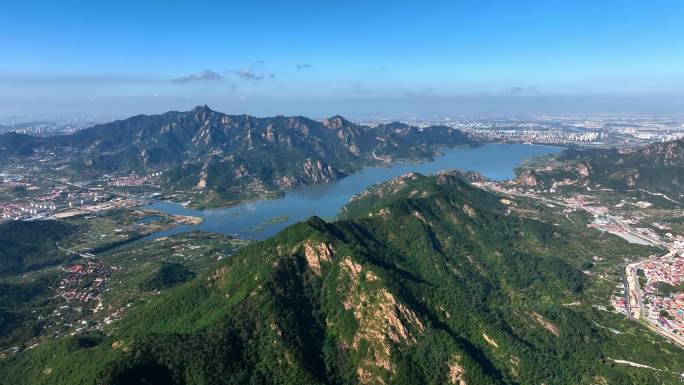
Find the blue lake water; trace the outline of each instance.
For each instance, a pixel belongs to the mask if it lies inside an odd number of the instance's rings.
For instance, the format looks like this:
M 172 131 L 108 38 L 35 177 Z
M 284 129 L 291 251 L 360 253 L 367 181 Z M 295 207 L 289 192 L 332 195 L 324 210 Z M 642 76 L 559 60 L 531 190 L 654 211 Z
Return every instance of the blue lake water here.
M 371 185 L 411 172 L 426 174 L 432 174 L 441 170 L 454 169 L 479 172 L 486 177 L 493 180 L 504 180 L 514 176 L 513 169 L 525 159 L 541 155 L 560 152 L 563 148 L 521 144 L 489 144 L 479 147 L 470 148 L 462 147 L 442 150 L 444 154 L 431 161 L 412 163 L 396 164 L 389 167 L 370 167 L 333 183 L 299 187 L 288 191 L 282 198 L 252 202 L 221 209 L 201 210 L 193 210 L 176 203 L 164 202 L 154 202 L 148 207 L 175 215 L 197 216 L 203 218 L 203 223 L 196 225 L 185 225 L 150 235 L 148 239 L 197 230 L 235 235 L 250 239 L 264 239 L 274 235 L 289 225 L 316 215 L 326 219 L 333 218 L 352 196 L 361 192 Z M 270 219 L 287 216 L 287 220 L 277 223 L 267 224 Z

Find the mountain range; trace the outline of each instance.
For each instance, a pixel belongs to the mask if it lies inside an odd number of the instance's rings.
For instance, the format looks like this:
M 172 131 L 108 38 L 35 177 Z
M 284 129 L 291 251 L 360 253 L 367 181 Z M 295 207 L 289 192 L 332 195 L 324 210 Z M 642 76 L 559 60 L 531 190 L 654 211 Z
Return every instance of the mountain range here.
M 0 158 L 22 157 L 49 152 L 60 151 L 70 160 L 63 172 L 84 179 L 112 173 L 124 174 L 134 172 L 141 174 L 164 171 L 157 181 L 162 187 L 173 190 L 188 190 L 211 193 L 219 201 L 243 198 L 246 192 L 256 194 L 266 191 L 277 191 L 297 185 L 332 181 L 366 166 L 401 160 L 433 157 L 441 147 L 478 144 L 472 138 L 456 129 L 444 126 L 415 127 L 400 123 L 383 124 L 373 127 L 353 123 L 339 116 L 318 121 L 302 117 L 285 117 L 259 118 L 246 115 L 228 115 L 214 111 L 205 105 L 186 112 L 171 112 L 151 116 L 141 115 L 122 120 L 96 126 L 68 135 L 40 138 L 14 133 L 0 136 Z
M 554 188 L 578 188 L 610 189 L 618 191 L 643 190 L 657 194 L 665 194 L 673 200 L 683 201 L 684 195 L 684 139 L 652 144 L 637 149 L 568 149 L 537 164 L 533 167 L 520 169 L 517 182 L 531 187 Z
M 292 226 L 270 239 L 248 245 L 207 273 L 131 309 L 127 316 L 101 333 L 89 333 L 48 341 L 15 357 L 0 360 L 1 383 L 102 384 L 395 384 L 648 384 L 675 383 L 676 370 L 683 363 L 681 354 L 664 354 L 658 342 L 647 343 L 617 315 L 591 307 L 592 297 L 604 285 L 579 269 L 597 253 L 608 256 L 621 247 L 624 254 L 645 252 L 640 245 L 626 248 L 618 237 L 608 238 L 583 227 L 570 227 L 542 219 L 549 208 L 526 207 L 525 202 L 503 202 L 499 196 L 474 187 L 458 173 L 450 172 L 431 177 L 411 173 L 375 187 L 351 202 L 337 221 L 327 222 L 315 217 Z M 635 361 L 665 369 L 653 371 L 615 364 L 615 358 Z M 606 325 L 618 325 L 629 334 L 615 334 Z

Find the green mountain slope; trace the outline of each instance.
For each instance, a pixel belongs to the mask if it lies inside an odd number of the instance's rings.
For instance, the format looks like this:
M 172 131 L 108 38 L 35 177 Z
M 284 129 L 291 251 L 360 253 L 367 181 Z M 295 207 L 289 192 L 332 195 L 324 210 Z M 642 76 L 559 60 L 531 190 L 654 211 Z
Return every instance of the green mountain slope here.
M 337 116 L 321 121 L 300 117 L 283 117 L 258 118 L 245 115 L 228 115 L 214 111 L 205 106 L 200 106 L 190 111 L 182 112 L 175 111 L 149 116 L 141 115 L 85 129 L 73 134 L 48 138 L 39 138 L 14 134 L 0 135 L 0 159 L 12 157 L 20 159 L 32 154 L 44 154 L 57 151 L 71 161 L 65 172 L 81 179 L 93 178 L 108 173 L 129 173 L 134 171 L 140 174 L 165 171 L 155 182 L 168 189 L 209 193 L 208 201 L 239 200 L 301 184 L 328 182 L 340 178 L 365 166 L 400 159 L 428 158 L 434 155 L 440 147 L 477 144 L 469 136 L 456 129 L 443 126 L 419 128 L 397 123 L 372 127 L 355 124 Z
M 76 233 L 76 226 L 60 221 L 48 220 L 46 221 L 12 221 L 0 223 L 0 277 L 19 274 L 46 266 L 54 265 L 68 258 L 69 254 L 58 248 L 58 241 L 64 241 Z
M 606 188 L 621 191 L 640 189 L 667 195 L 674 200 L 681 200 L 684 196 L 684 139 L 674 141 L 652 144 L 642 148 L 626 150 L 610 149 L 575 149 L 567 150 L 555 156 L 550 162 L 538 165 L 532 170 L 521 170 L 518 181 L 523 184 L 548 188 L 560 186 Z
M 458 174 L 446 173 L 431 178 L 412 173 L 379 186 L 353 200 L 337 222 L 326 222 L 316 217 L 290 227 L 275 237 L 243 248 L 211 273 L 170 290 L 131 311 L 100 335 L 84 335 L 52 341 L 17 356 L 0 360 L 1 383 L 102 384 L 442 384 L 649 384 L 676 383 L 675 370 L 684 367 L 684 352 L 671 347 L 665 355 L 663 341 L 645 344 L 634 334 L 618 336 L 597 324 L 617 319 L 613 314 L 593 309 L 586 301 L 594 283 L 576 267 L 592 254 L 621 246 L 620 240 L 574 234 L 566 228 L 519 214 L 499 202 L 499 196 L 474 188 Z M 638 360 L 661 370 L 654 371 L 616 365 L 613 358 Z M 543 212 L 528 210 L 541 218 Z M 634 245 L 633 252 L 645 251 Z

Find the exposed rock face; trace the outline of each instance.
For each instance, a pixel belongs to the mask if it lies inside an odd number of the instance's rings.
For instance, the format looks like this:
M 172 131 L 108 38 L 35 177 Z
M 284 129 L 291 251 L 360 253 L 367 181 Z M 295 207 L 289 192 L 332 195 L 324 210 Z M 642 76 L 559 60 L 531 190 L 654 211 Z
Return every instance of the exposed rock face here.
M 516 183 L 520 185 L 524 185 L 530 187 L 537 187 L 540 183 L 538 176 L 534 171 L 530 170 L 526 170 L 521 173 L 518 176 L 515 180 L 515 184 Z
M 532 317 L 532 318 L 550 332 L 556 336 L 557 336 L 561 335 L 559 330 L 554 324 L 547 320 L 540 314 L 536 312 L 531 313 Z
M 585 163 L 579 163 L 575 166 L 575 170 L 580 176 L 585 177 L 589 176 L 590 170 L 589 171 L 589 166 Z
M 266 131 L 264 135 L 263 135 L 267 141 L 271 142 L 275 142 L 276 140 L 276 132 L 273 126 L 273 124 L 269 124 L 266 129 Z
M 413 216 L 414 216 L 423 223 L 425 224 L 429 224 L 429 223 L 424 217 L 421 213 L 416 210 L 416 211 L 413 212 Z
M 499 344 L 492 338 L 487 335 L 486 333 L 482 333 L 482 335 L 486 342 L 496 348 L 499 348 Z
M 453 354 L 448 364 L 449 370 L 449 374 L 448 376 L 450 384 L 461 385 L 467 385 L 467 382 L 465 380 L 465 368 L 460 364 L 461 356 L 457 354 Z
M 206 169 L 206 167 L 200 174 L 200 178 L 198 184 L 197 182 L 196 188 L 202 190 L 207 188 L 207 179 L 208 173 Z
M 381 279 L 371 271 L 364 269 L 362 265 L 348 258 L 344 258 L 340 263 L 340 267 L 343 273 L 341 277 L 349 278 L 350 283 L 347 289 L 347 296 L 343 304 L 344 309 L 352 311 L 358 323 L 358 327 L 352 341 L 351 347 L 356 350 L 364 346 L 371 347 L 366 351 L 371 355 L 364 358 L 357 369 L 357 374 L 360 382 L 364 384 L 386 384 L 384 377 L 395 373 L 395 367 L 391 360 L 391 343 L 404 343 L 411 344 L 416 342 L 415 333 L 423 332 L 425 327 L 414 311 L 410 309 L 400 302 L 385 288 L 381 286 L 366 287 L 362 288 L 361 281 L 372 282 L 377 282 Z M 378 374 L 378 369 L 384 369 L 385 375 Z
M 281 187 L 288 188 L 300 185 L 320 183 L 330 183 L 347 175 L 328 164 L 319 160 L 313 160 L 309 158 L 302 165 L 302 172 L 298 175 L 287 175 L 282 177 L 277 182 Z
M 467 204 L 463 204 L 463 210 L 468 216 L 472 218 L 476 216 L 476 211 L 472 207 Z
M 333 129 L 338 129 L 346 125 L 351 125 L 351 123 L 342 117 L 338 115 L 337 115 L 330 118 L 325 119 L 321 121 L 325 127 Z
M 332 166 L 319 160 L 307 159 L 303 166 L 303 176 L 308 182 L 315 183 L 331 182 L 345 175 Z
M 359 283 L 359 276 L 362 270 L 362 266 L 360 264 L 353 261 L 349 258 L 345 258 L 340 262 L 340 266 L 343 270 L 346 275 L 351 279 L 352 289 Z M 343 307 L 347 310 L 351 309 L 353 306 L 353 298 L 349 295 L 343 303 Z
M 219 282 L 224 279 L 229 272 L 229 270 L 227 266 L 223 266 L 215 271 L 212 275 L 207 278 L 209 281 L 214 282 Z
M 278 185 L 285 188 L 290 188 L 300 184 L 301 183 L 299 179 L 297 177 L 288 175 L 283 177 L 278 181 Z
M 332 262 L 333 252 L 332 248 L 330 245 L 323 243 L 314 244 L 314 243 L 308 241 L 303 244 L 305 258 L 310 269 L 317 275 L 321 276 L 321 262 Z
M 207 183 L 206 179 L 203 178 L 202 180 L 201 178 L 196 187 L 199 189 L 205 189 L 207 187 Z

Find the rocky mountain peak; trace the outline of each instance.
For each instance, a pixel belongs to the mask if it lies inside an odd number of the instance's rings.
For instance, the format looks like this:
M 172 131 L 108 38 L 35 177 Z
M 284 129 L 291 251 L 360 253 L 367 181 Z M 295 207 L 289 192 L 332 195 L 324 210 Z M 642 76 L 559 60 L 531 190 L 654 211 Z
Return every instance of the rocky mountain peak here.
M 208 119 L 214 114 L 217 113 L 211 109 L 206 104 L 204 105 L 199 105 L 190 111 L 190 115 L 199 121 L 204 121 Z
M 323 125 L 328 128 L 329 128 L 337 129 L 344 126 L 346 126 L 353 124 L 347 120 L 343 117 L 339 115 L 335 115 L 335 116 L 322 120 Z
M 213 112 L 207 104 L 203 104 L 205 105 L 199 105 L 195 107 L 195 108 L 190 111 L 193 113 L 197 113 L 204 112 L 206 113 Z

